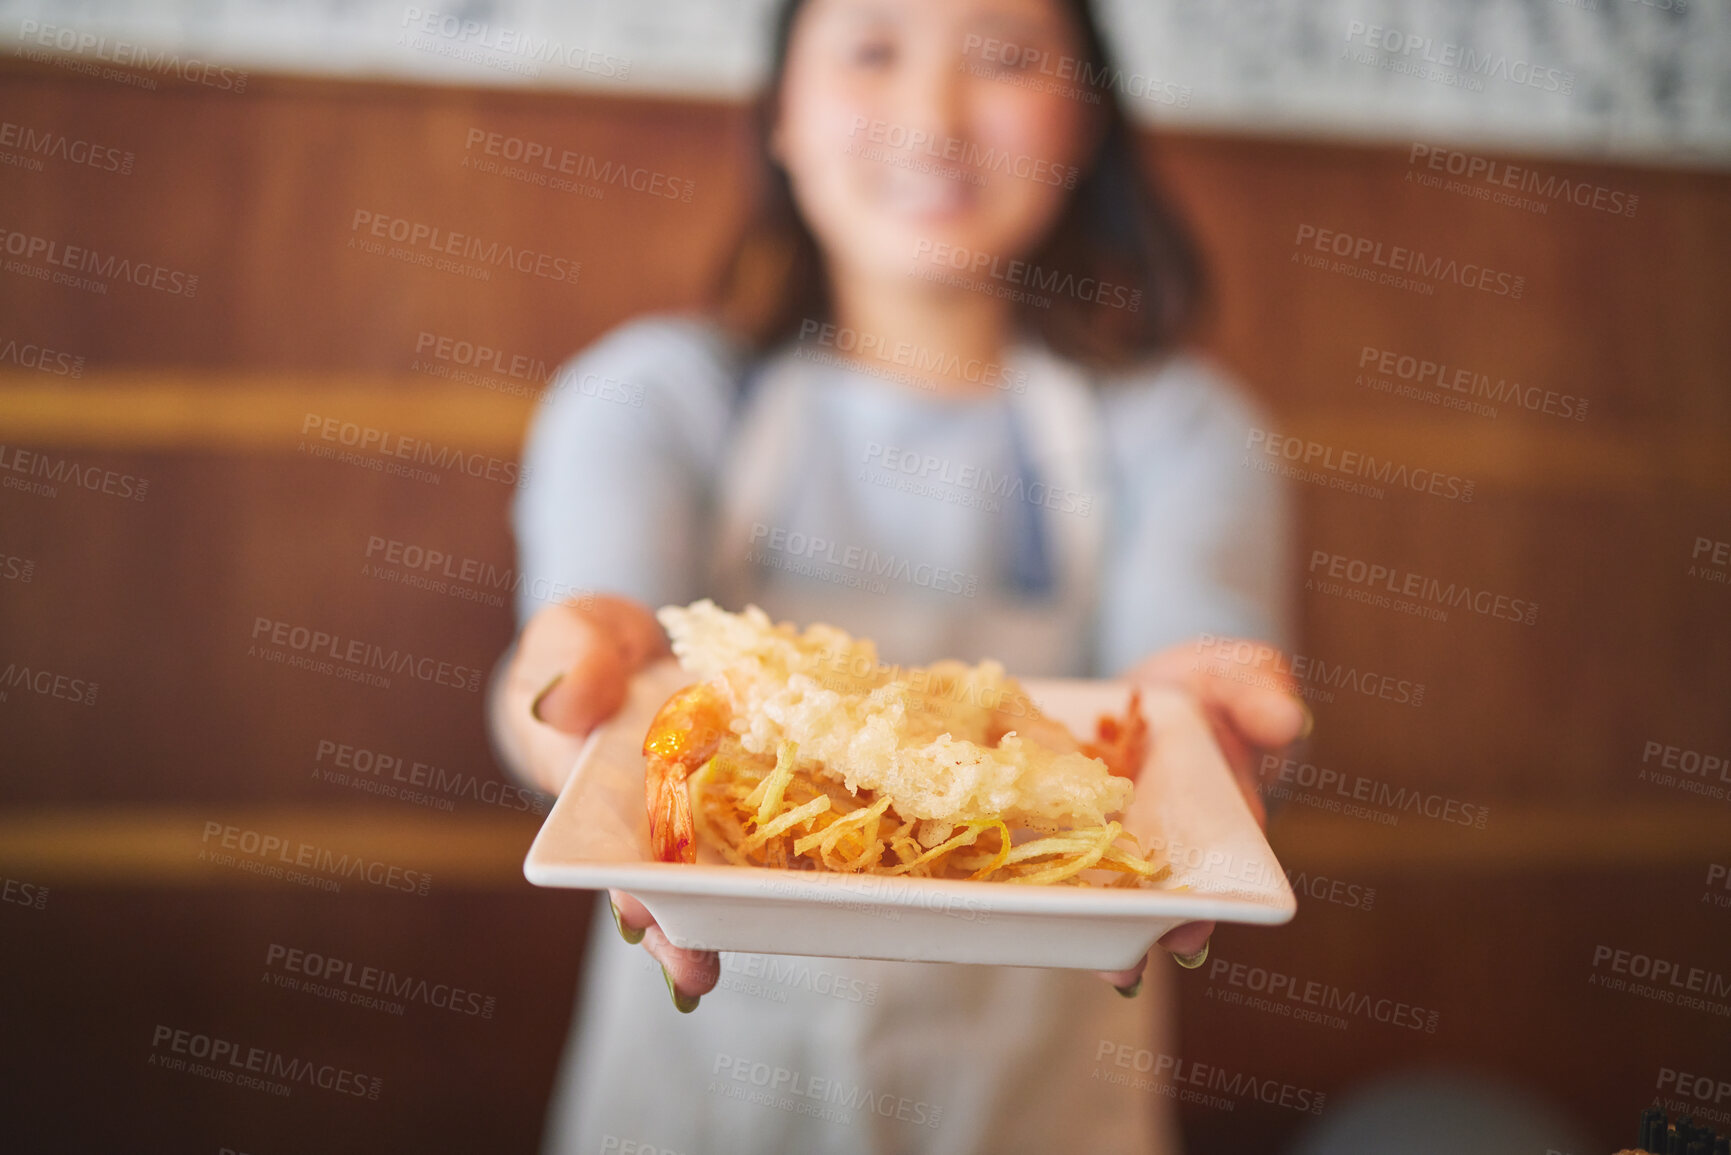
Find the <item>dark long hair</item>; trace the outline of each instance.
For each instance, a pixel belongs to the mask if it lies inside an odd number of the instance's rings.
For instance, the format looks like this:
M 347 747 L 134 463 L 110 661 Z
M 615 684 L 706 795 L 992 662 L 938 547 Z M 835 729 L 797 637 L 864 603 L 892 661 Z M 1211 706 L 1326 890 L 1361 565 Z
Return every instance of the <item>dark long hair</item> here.
M 1136 137 L 1118 97 L 1116 79 L 1122 75 L 1111 62 L 1087 0 L 1061 0 L 1080 31 L 1084 61 L 1072 83 L 1096 94 L 1104 128 L 1096 156 L 1078 180 L 1063 211 L 1029 261 L 1032 266 L 1080 281 L 1088 277 L 1125 289 L 1114 306 L 1072 294 L 1051 294 L 1044 305 L 1018 302 L 1017 323 L 1061 354 L 1097 369 L 1120 367 L 1165 352 L 1179 342 L 1201 311 L 1206 287 L 1199 255 L 1186 227 L 1146 177 L 1140 165 Z M 713 300 L 718 317 L 759 352 L 794 339 L 803 321 L 834 319 L 821 248 L 797 209 L 787 173 L 772 159 L 770 148 L 793 26 L 806 0 L 784 0 L 775 21 L 771 73 L 753 113 L 759 169 L 755 206 L 723 265 Z M 1130 292 L 1140 295 L 1133 308 L 1122 303 Z

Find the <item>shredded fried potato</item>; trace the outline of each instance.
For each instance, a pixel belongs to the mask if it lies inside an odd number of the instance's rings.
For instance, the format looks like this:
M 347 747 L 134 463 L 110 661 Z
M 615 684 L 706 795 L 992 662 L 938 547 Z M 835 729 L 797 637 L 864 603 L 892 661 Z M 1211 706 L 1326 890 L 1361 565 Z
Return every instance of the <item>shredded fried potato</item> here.
M 1048 834 L 1016 844 L 1010 826 L 998 818 L 934 825 L 895 814 L 890 797 L 855 792 L 816 773 L 813 765 L 801 762 L 794 742 L 781 742 L 773 760 L 749 751 L 731 734 L 691 780 L 692 809 L 699 839 L 733 865 L 825 870 L 843 873 L 980 880 L 1036 885 L 1136 886 L 1165 879 L 1171 867 L 1145 858 L 1135 838 L 1114 821 L 1100 826 Z
M 1039 708 L 998 662 L 941 661 L 925 667 L 884 666 L 871 642 L 819 622 L 800 632 L 788 623 L 775 624 L 756 606 L 733 615 L 707 600 L 658 611 L 682 667 L 700 680 L 668 698 L 645 737 L 646 795 L 652 838 L 662 861 L 691 861 L 695 846 L 706 846 L 734 865 L 1043 885 L 1140 886 L 1166 878 L 1171 868 L 1150 858 L 1116 820 L 1130 805 L 1150 740 L 1134 687 L 1123 718 L 1101 717 L 1095 741 L 1083 741 Z

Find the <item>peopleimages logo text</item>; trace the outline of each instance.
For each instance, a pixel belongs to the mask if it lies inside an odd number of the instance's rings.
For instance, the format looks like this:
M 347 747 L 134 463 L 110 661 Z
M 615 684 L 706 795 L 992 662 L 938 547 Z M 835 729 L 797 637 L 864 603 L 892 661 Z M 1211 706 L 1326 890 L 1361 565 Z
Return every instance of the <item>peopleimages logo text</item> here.
M 484 778 L 460 771 L 450 771 L 437 765 L 399 755 L 323 738 L 315 746 L 314 765 L 343 774 L 401 783 L 404 788 L 424 788 L 441 795 L 463 798 L 516 811 L 531 811 L 537 815 L 545 813 L 547 802 L 543 795 L 497 778 Z
M 1331 793 L 1339 798 L 1386 807 L 1395 812 L 1409 812 L 1447 823 L 1484 830 L 1488 819 L 1488 807 L 1374 779 L 1271 754 L 1262 756 L 1260 771 L 1265 780 L 1278 784 L 1291 784 L 1323 794 Z
M 611 185 L 650 196 L 689 203 L 693 197 L 696 182 L 641 166 L 636 167 L 545 143 L 474 127 L 467 130 L 465 153 L 480 147 L 482 155 L 544 170 L 536 175 L 547 177 L 562 176 L 590 182 L 597 186 Z
M 496 1008 L 496 997 L 445 983 L 439 983 L 377 967 L 362 965 L 320 952 L 272 942 L 267 948 L 265 966 L 329 984 L 337 984 L 366 994 L 422 1004 L 458 1015 L 492 1019 Z
M 1326 1101 L 1325 1093 L 1242 1072 L 1232 1072 L 1217 1065 L 1188 1060 L 1163 1052 L 1158 1053 L 1103 1039 L 1097 1045 L 1095 1059 L 1097 1064 L 1108 1062 L 1124 1070 L 1151 1075 L 1155 1081 L 1219 1092 L 1230 1100 L 1252 1099 L 1268 1105 L 1277 1105 L 1303 1113 L 1320 1114 Z M 1104 1076 L 1098 1066 L 1093 1077 L 1119 1085 L 1128 1085 L 1128 1078 L 1108 1072 Z
M 1192 671 L 1228 677 L 1244 683 L 1286 690 L 1288 677 L 1323 690 L 1339 689 L 1415 708 L 1423 705 L 1427 685 L 1394 675 L 1297 653 L 1289 654 L 1265 644 L 1202 633 L 1194 642 L 1194 651 L 1199 657 Z M 1321 700 L 1332 701 L 1332 694 Z
M 39 667 L 14 662 L 8 663 L 0 674 L 0 701 L 5 700 L 7 690 L 18 690 L 88 706 L 95 705 L 98 688 L 97 682 Z
M 1399 567 L 1370 562 L 1319 549 L 1312 551 L 1308 571 L 1313 580 L 1319 576 L 1376 591 L 1412 598 L 1450 608 L 1463 608 L 1483 616 L 1529 625 L 1537 623 L 1538 607 L 1536 602 L 1515 598 L 1486 589 L 1474 589 L 1469 583 L 1451 582 L 1445 584 L 1439 579 L 1405 570 Z
M 512 568 L 501 570 L 490 561 L 459 556 L 443 551 L 370 534 L 365 551 L 368 562 L 363 568 L 363 576 L 393 577 L 405 584 L 497 606 L 504 606 L 504 594 L 529 597 L 539 602 L 575 600 L 590 609 L 596 600 L 593 591 Z M 378 564 L 381 558 L 392 569 L 384 569 Z
M 1718 998 L 1731 997 L 1731 974 L 1713 971 L 1667 959 L 1596 943 L 1592 957 L 1593 969 L 1604 967 L 1614 973 L 1657 984 L 1663 984 L 1678 991 Z
M 564 257 L 498 242 L 387 214 L 357 208 L 352 216 L 351 231 L 417 249 L 424 249 L 426 254 L 458 258 L 496 267 L 508 267 L 520 273 L 559 282 L 577 283 L 582 263 Z
M 757 522 L 751 529 L 749 561 L 778 568 L 770 559 L 777 557 L 796 560 L 812 565 L 828 565 L 833 571 L 854 575 L 863 579 L 902 581 L 920 588 L 974 597 L 980 581 L 976 575 L 864 547 Z
M 1046 267 L 1016 258 L 1006 258 L 988 251 L 922 238 L 915 244 L 914 268 L 927 265 L 939 270 L 949 268 L 970 277 L 987 276 L 993 280 L 1042 294 L 1049 294 L 1134 312 L 1139 311 L 1143 291 L 1090 276 L 1078 277 L 1075 273 Z
M 1572 72 L 1537 65 L 1524 59 L 1511 59 L 1505 54 L 1482 52 L 1470 46 L 1353 19 L 1347 26 L 1346 42 L 1362 41 L 1367 48 L 1399 58 L 1416 60 L 1442 69 L 1457 70 L 1469 76 L 1488 79 L 1500 79 L 1514 84 L 1567 95 L 1574 92 L 1575 76 Z
M 124 282 L 172 295 L 192 298 L 196 296 L 199 279 L 198 275 L 151 262 L 136 260 L 55 239 L 0 227 L 0 252 L 25 261 L 41 261 L 55 269 L 64 269 L 100 279 L 89 283 L 104 286 L 98 291 L 106 292 L 106 284 Z M 75 287 L 88 288 L 84 283 Z
M 144 501 L 149 491 L 149 480 L 96 465 L 84 465 L 72 460 L 0 443 L 0 474 L 5 474 L 5 488 L 32 489 L 47 496 L 58 496 L 58 485 L 70 483 L 89 491 L 128 500 Z M 41 481 L 16 481 L 10 474 L 16 474 Z
M 55 376 L 81 377 L 85 361 L 85 357 L 57 350 L 29 341 L 20 342 L 17 338 L 7 337 L 0 341 L 0 364 L 11 363 L 24 370 L 29 370 Z
M 1366 345 L 1361 348 L 1358 365 L 1361 370 L 1368 368 L 1401 381 L 1502 404 L 1511 404 L 1527 410 L 1578 421 L 1586 419 L 1589 401 L 1579 396 L 1522 384 L 1505 378 L 1492 379 L 1488 374 L 1430 359 Z
M 940 1126 L 943 1114 L 942 1107 L 831 1078 L 813 1076 L 788 1068 L 721 1053 L 713 1061 L 711 1076 L 715 1082 L 727 1080 L 764 1089 L 771 1096 L 788 1098 L 790 1103 L 768 1102 L 802 1114 L 811 1113 L 797 1108 L 818 1104 L 844 1111 L 859 1111 L 934 1129 Z M 849 1122 L 846 1115 L 826 1121 Z
M 1411 177 L 1410 167 L 1422 161 L 1429 170 L 1446 173 L 1499 190 L 1510 190 L 1544 199 L 1541 205 L 1559 201 L 1616 215 L 1633 217 L 1640 201 L 1637 195 L 1552 174 L 1546 174 L 1532 168 L 1439 146 L 1414 141 L 1409 153 L 1409 181 Z
M 1455 259 L 1429 255 L 1422 251 L 1307 223 L 1300 223 L 1294 242 L 1295 248 L 1308 245 L 1316 251 L 1356 262 L 1368 260 L 1371 265 L 1435 282 L 1446 282 L 1518 301 L 1524 294 L 1525 278 L 1473 262 L 1462 263 Z
M 1375 1022 L 1429 1034 L 1436 1034 L 1440 1013 L 1392 998 L 1376 996 L 1340 987 L 1330 982 L 1304 979 L 1296 975 L 1231 961 L 1217 956 L 1210 960 L 1208 978 L 1210 982 L 1223 981 L 1225 985 L 1264 997 L 1321 1009 L 1323 1013 L 1337 1012 Z
M 130 151 L 57 132 L 52 129 L 0 120 L 0 147 L 21 149 L 25 154 L 62 160 L 67 163 L 127 175 L 133 171 L 134 154 Z
M 483 670 L 460 665 L 372 643 L 265 617 L 256 617 L 250 634 L 254 643 L 271 645 L 319 659 L 327 658 L 355 668 L 407 675 L 423 682 L 474 692 L 479 691 Z
M 890 340 L 875 334 L 806 318 L 800 325 L 798 355 L 810 357 L 809 346 L 814 344 L 849 354 L 851 359 L 835 359 L 838 365 L 852 366 L 869 359 L 932 376 L 948 376 L 1020 393 L 1026 393 L 1028 372 L 1009 368 L 999 363 L 971 357 L 965 359 L 953 352 L 925 347 L 903 340 Z M 923 388 L 932 388 L 930 381 L 919 381 Z
M 1047 91 L 1067 91 L 1092 103 L 1099 103 L 1098 89 L 1114 89 L 1129 97 L 1177 107 L 1189 107 L 1193 90 L 1188 86 L 1159 80 L 1138 72 L 1128 73 L 1108 63 L 1096 64 L 1076 56 L 970 32 L 964 40 L 964 56 L 970 61 L 977 55 L 980 61 L 996 66 L 986 74 L 1025 86 L 1030 78 L 1042 77 L 1061 82 L 1075 81 L 1076 88 L 1054 84 Z
M 339 854 L 331 849 L 302 841 L 292 843 L 284 837 L 213 820 L 204 822 L 200 858 L 230 865 L 221 859 L 221 852 L 238 852 L 255 860 L 311 870 L 345 879 L 358 879 L 374 886 L 423 896 L 428 893 L 432 879 L 431 874 L 346 852 Z M 216 840 L 214 852 L 210 845 L 212 838 Z
M 241 1073 L 290 1085 L 299 1084 L 359 1098 L 377 1100 L 382 1090 L 383 1079 L 355 1072 L 331 1063 L 322 1064 L 255 1046 L 245 1046 L 234 1041 L 157 1023 L 153 1029 L 151 1065 L 170 1065 L 160 1061 L 157 1052 L 166 1051 L 169 1056 L 183 1056 L 206 1062 L 223 1075 L 217 1081 L 234 1082 Z
M 147 47 L 122 40 L 111 41 L 105 36 L 73 28 L 24 19 L 20 24 L 18 38 L 26 47 L 18 53 L 32 59 L 42 55 L 28 50 L 34 45 L 81 57 L 85 57 L 164 76 L 173 75 L 187 82 L 239 94 L 245 92 L 248 76 L 246 71 L 211 64 L 190 56 L 183 61 L 178 52 L 160 49 L 153 52 Z
M 1077 166 L 1056 164 L 1048 160 L 986 148 L 964 138 L 938 135 L 921 128 L 910 128 L 900 124 L 856 116 L 849 132 L 850 137 L 864 136 L 868 142 L 899 150 L 922 150 L 929 156 L 960 165 L 969 170 L 986 171 L 1070 189 L 1075 187 L 1081 173 Z
M 1701 1103 L 1710 1103 L 1716 1108 L 1731 1099 L 1731 1080 L 1705 1075 L 1696 1075 L 1669 1067 L 1660 1067 L 1656 1083 L 1656 1091 L 1674 1090 L 1677 1095 Z
M 1448 499 L 1471 502 L 1475 491 L 1474 480 L 1421 467 L 1409 469 L 1407 465 L 1356 450 L 1340 450 L 1333 446 L 1295 436 L 1284 435 L 1253 427 L 1247 433 L 1246 450 L 1260 450 L 1265 457 L 1293 462 L 1301 471 L 1322 470 L 1344 479 L 1359 479 Z
M 464 17 L 453 13 L 410 6 L 405 8 L 400 26 L 428 38 L 437 37 L 454 47 L 490 52 L 540 63 L 550 63 L 608 79 L 624 80 L 628 78 L 631 66 L 629 59 L 563 42 L 550 37 Z
M 975 463 L 958 463 L 949 459 L 874 441 L 867 444 L 861 459 L 866 466 L 879 466 L 892 473 L 922 482 L 975 492 L 1013 502 L 1021 502 L 1066 513 L 1090 516 L 1093 504 L 1092 495 L 1034 480 L 1030 482 L 1020 471 L 999 473 Z
M 353 463 L 390 472 L 390 467 L 436 479 L 442 475 L 395 466 L 395 461 L 409 461 L 513 486 L 527 484 L 532 467 L 521 466 L 515 461 L 444 445 L 332 416 L 308 412 L 304 415 L 300 430 L 302 437 L 351 448 L 377 457 L 365 458 L 352 453 Z M 314 444 L 315 451 L 324 449 Z

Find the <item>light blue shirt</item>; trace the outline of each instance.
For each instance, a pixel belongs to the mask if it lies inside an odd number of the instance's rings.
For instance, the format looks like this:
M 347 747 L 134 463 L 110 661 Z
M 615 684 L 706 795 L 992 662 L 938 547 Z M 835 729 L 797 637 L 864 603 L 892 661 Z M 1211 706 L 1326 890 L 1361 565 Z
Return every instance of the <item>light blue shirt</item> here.
M 518 609 L 526 617 L 537 605 L 528 589 L 587 589 L 630 596 L 654 607 L 714 595 L 732 610 L 752 600 L 778 619 L 823 620 L 876 639 L 885 659 L 907 662 L 995 657 L 1021 674 L 1113 675 L 1153 652 L 1202 633 L 1286 642 L 1288 521 L 1278 481 L 1244 464 L 1247 430 L 1266 424 L 1243 394 L 1206 362 L 1182 355 L 1151 371 L 1101 381 L 1094 392 L 1096 461 L 1085 484 L 1031 475 L 1013 442 L 1040 438 L 1021 416 L 1025 393 L 982 388 L 981 398 L 958 400 L 785 352 L 757 370 L 749 398 L 760 403 L 777 368 L 798 378 L 788 390 L 800 394 L 798 436 L 771 444 L 781 474 L 770 498 L 738 527 L 724 524 L 731 450 L 741 434 L 741 380 L 752 367 L 715 327 L 693 319 L 656 318 L 629 323 L 603 338 L 559 374 L 534 423 L 524 461 L 530 473 L 514 512 L 523 572 L 529 575 Z M 1101 552 L 1092 588 L 1039 589 L 1030 555 L 1060 569 L 1067 528 L 1090 521 Z M 1018 642 L 994 622 L 1006 612 L 1044 617 L 1077 611 L 1075 636 L 1054 652 L 1014 655 Z
M 618 328 L 568 365 L 543 403 L 529 439 L 515 522 L 526 588 L 582 589 L 624 595 L 654 606 L 712 596 L 730 610 L 753 601 L 779 620 L 825 621 L 873 639 L 888 662 L 996 658 L 1018 675 L 1111 675 L 1201 632 L 1286 643 L 1288 524 L 1279 482 L 1246 464 L 1247 431 L 1263 423 L 1251 403 L 1208 363 L 1183 355 L 1141 372 L 1095 380 L 1036 346 L 1006 356 L 1010 386 L 959 400 L 839 363 L 827 349 L 801 346 L 752 364 L 714 327 L 694 319 L 657 317 Z M 1172 1053 L 1164 965 L 1149 966 L 1142 998 L 1126 1003 L 1091 974 L 1027 969 L 725 954 L 722 983 L 690 1017 L 674 1012 L 657 968 L 613 933 L 606 911 L 597 911 L 580 1006 L 549 1120 L 548 1152 L 590 1153 L 635 1142 L 682 1155 L 1042 1152 L 1164 1152 L 1178 1149 L 1167 1100 L 1099 1077 L 1102 1046 Z M 847 1089 L 869 1107 L 825 1116 L 792 1099 L 738 1097 L 736 1071 L 760 1068 Z

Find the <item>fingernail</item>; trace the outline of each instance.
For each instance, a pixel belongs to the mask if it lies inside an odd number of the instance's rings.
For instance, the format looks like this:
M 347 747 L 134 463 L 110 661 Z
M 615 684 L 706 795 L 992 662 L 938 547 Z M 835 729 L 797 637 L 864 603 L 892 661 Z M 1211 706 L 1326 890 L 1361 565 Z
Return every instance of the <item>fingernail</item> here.
M 1173 953 L 1172 958 L 1179 966 L 1193 970 L 1202 966 L 1208 957 L 1211 940 L 1207 940 L 1199 950 L 1189 955 Z
M 1136 981 L 1132 984 L 1128 986 L 1121 986 L 1113 988 L 1124 998 L 1129 999 L 1137 998 L 1143 983 L 1143 976 L 1139 975 Z
M 645 936 L 647 928 L 633 930 L 624 924 L 621 913 L 617 905 L 610 902 L 610 907 L 615 924 L 621 936 L 627 944 L 636 945 L 640 943 Z
M 688 996 L 680 994 L 677 989 L 673 978 L 664 963 L 662 969 L 670 996 L 677 1011 L 682 1014 L 691 1014 L 699 1004 L 701 996 Z
M 539 711 L 544 700 L 560 682 L 565 675 L 563 670 L 553 677 L 541 691 L 536 695 L 531 704 L 531 716 L 538 722 L 543 721 L 540 716 Z
M 1300 701 L 1300 705 L 1303 715 L 1303 725 L 1296 741 L 1302 741 L 1310 736 L 1314 729 L 1315 723 L 1315 716 L 1306 703 Z

